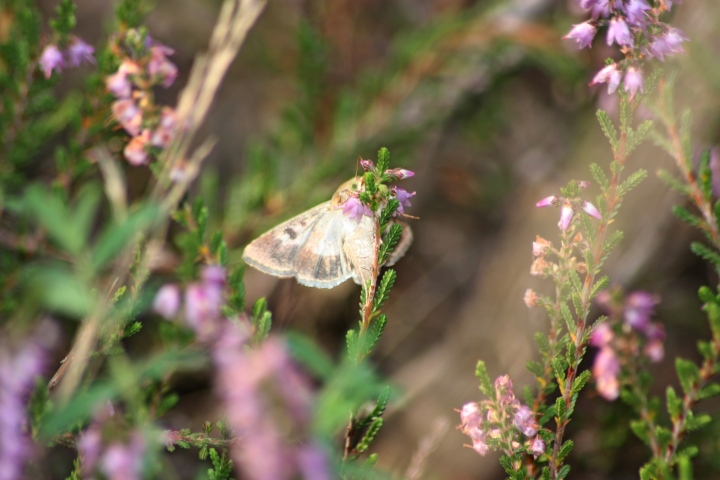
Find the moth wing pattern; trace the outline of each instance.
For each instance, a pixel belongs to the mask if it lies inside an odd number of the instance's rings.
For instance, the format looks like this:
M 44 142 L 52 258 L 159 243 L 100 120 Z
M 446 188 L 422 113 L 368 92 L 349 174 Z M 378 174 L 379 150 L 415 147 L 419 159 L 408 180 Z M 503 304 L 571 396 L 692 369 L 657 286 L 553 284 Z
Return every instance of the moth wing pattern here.
M 357 227 L 346 235 L 343 244 L 343 251 L 348 263 L 352 266 L 352 277 L 355 282 L 360 285 L 365 285 L 368 281 L 373 282 L 372 273 L 377 265 L 377 244 L 378 240 L 377 229 L 377 223 L 374 217 L 363 216 Z
M 314 226 L 297 255 L 294 263 L 295 277 L 300 284 L 318 288 L 333 288 L 351 277 L 353 266 L 347 262 L 343 251 L 344 239 L 347 222 L 352 221 L 339 210 L 330 208 Z
M 263 234 L 249 244 L 245 249 L 243 255 L 243 260 L 248 264 L 264 273 L 283 278 L 287 278 L 296 276 L 295 260 L 315 227 L 331 207 L 328 201 L 292 218 Z

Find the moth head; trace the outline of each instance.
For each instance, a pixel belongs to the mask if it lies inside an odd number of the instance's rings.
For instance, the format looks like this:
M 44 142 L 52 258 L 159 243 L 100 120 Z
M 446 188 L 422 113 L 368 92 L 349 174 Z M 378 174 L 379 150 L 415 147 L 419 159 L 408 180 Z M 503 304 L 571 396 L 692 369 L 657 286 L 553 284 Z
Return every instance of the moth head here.
M 357 176 L 343 183 L 336 191 L 332 199 L 332 206 L 335 207 L 343 205 L 356 193 L 363 190 L 364 186 L 364 180 L 362 176 Z

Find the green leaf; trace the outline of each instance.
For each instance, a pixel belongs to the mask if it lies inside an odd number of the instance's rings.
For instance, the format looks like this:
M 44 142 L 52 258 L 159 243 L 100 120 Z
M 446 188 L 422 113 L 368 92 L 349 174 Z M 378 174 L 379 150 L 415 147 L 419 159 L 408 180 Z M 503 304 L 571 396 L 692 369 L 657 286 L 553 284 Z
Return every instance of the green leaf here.
M 487 370 L 486 364 L 482 361 L 478 361 L 476 368 L 475 375 L 480 382 L 480 389 L 482 393 L 491 398 L 495 398 L 495 391 L 494 387 Z
M 47 232 L 51 239 L 62 249 L 73 255 L 77 255 L 81 253 L 87 239 L 83 237 L 83 232 L 72 228 L 73 224 L 68 206 L 59 195 L 38 184 L 34 184 L 26 190 L 23 202 L 28 211 Z
M 694 362 L 680 358 L 677 358 L 675 364 L 678 377 L 685 394 L 691 394 L 696 386 L 699 384 L 700 378 L 700 373 L 698 367 Z
M 592 175 L 596 183 L 601 187 L 602 191 L 605 191 L 609 185 L 609 181 L 606 176 L 602 169 L 599 165 L 595 163 L 591 163 L 589 167 Z
M 642 420 L 632 420 L 630 423 L 630 427 L 634 434 L 643 442 L 648 445 L 650 444 L 650 434 L 648 426 L 646 422 Z
M 597 110 L 596 115 L 602 130 L 606 137 L 609 141 L 614 152 L 617 148 L 618 142 L 618 135 L 614 125 L 608 114 L 603 110 Z
M 626 155 L 628 155 L 638 146 L 645 140 L 652 129 L 654 124 L 651 120 L 647 120 L 640 124 L 637 130 L 633 133 L 632 140 L 627 142 L 626 149 Z
M 572 395 L 577 395 L 582 389 L 591 377 L 591 373 L 588 369 L 579 374 L 576 378 L 573 383 L 572 390 Z
M 712 198 L 713 194 L 712 173 L 710 167 L 710 150 L 706 149 L 701 153 L 698 169 L 698 184 L 704 199 L 709 202 Z
M 383 306 L 385 302 L 389 299 L 390 293 L 397 276 L 396 270 L 390 269 L 385 272 L 377 289 L 373 303 L 373 313 L 378 312 Z
M 557 397 L 555 404 L 555 408 L 556 416 L 562 423 L 566 420 L 566 414 L 567 412 L 565 400 L 561 397 Z
M 374 439 L 385 421 L 381 418 L 375 418 L 370 425 L 360 441 L 357 445 L 355 449 L 358 453 L 363 453 L 369 448 L 370 444 Z
M 666 390 L 666 401 L 667 409 L 668 413 L 673 421 L 677 420 L 682 412 L 682 399 L 678 397 L 673 387 L 669 385 Z
M 720 269 L 720 254 L 699 242 L 692 242 L 690 246 L 691 251 L 713 265 L 716 270 Z
M 694 431 L 702 428 L 707 425 L 712 421 L 712 417 L 710 415 L 706 414 L 695 415 L 691 412 L 689 412 L 686 420 L 685 427 L 687 431 Z
M 392 219 L 393 215 L 398 209 L 400 204 L 397 198 L 393 198 L 388 201 L 388 204 L 382 210 L 379 217 L 379 231 L 383 232 L 387 226 L 388 222 Z
M 710 382 L 702 387 L 698 393 L 698 400 L 702 400 L 714 397 L 720 395 L 720 384 L 714 382 Z
M 536 361 L 528 361 L 525 365 L 526 369 L 532 373 L 539 378 L 544 378 L 544 368 L 542 364 Z
M 400 223 L 394 223 L 385 237 L 382 244 L 380 248 L 379 257 L 379 264 L 381 265 L 385 263 L 390 256 L 394 248 L 397 244 L 401 237 L 403 228 Z
M 571 468 L 570 465 L 563 465 L 559 470 L 557 475 L 556 478 L 558 480 L 562 480 L 567 477 L 567 476 L 570 472 Z
M 647 171 L 644 169 L 639 169 L 639 170 L 629 175 L 618 187 L 618 195 L 622 197 L 623 196 L 628 193 L 640 184 L 647 176 Z
M 150 227 L 159 217 L 160 211 L 158 207 L 153 205 L 144 205 L 143 207 L 129 215 L 125 221 L 121 224 L 113 224 L 104 230 L 95 244 L 92 253 L 92 265 L 96 270 L 101 268 L 116 257 L 123 249 L 127 247 L 136 235 L 142 231 Z
M 385 146 L 379 149 L 377 157 L 377 169 L 380 174 L 382 174 L 389 168 L 390 160 L 390 152 Z
M 690 187 L 681 180 L 675 176 L 664 169 L 659 169 L 657 173 L 658 177 L 666 184 L 671 188 L 682 195 L 686 196 L 690 194 Z
M 571 440 L 567 440 L 561 447 L 558 453 L 558 457 L 557 458 L 558 462 L 562 462 L 567 456 L 570 453 L 574 446 L 574 442 Z
M 32 265 L 23 271 L 20 280 L 21 284 L 26 288 L 29 305 L 38 304 L 53 312 L 63 314 L 77 318 L 82 318 L 88 315 L 89 311 L 96 303 L 96 292 L 88 285 L 65 264 L 45 262 Z

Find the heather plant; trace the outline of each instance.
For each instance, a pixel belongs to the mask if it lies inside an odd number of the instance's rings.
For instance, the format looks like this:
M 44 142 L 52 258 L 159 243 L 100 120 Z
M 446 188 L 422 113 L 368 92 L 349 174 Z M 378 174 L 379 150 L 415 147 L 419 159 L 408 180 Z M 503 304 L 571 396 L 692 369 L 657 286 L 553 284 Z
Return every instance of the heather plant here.
M 618 45 L 622 59 L 610 59 L 594 77 L 589 85 L 608 83 L 608 93 L 619 96 L 619 124 L 612 121 L 609 113 L 598 109 L 597 120 L 611 147 L 612 158 L 606 168 L 590 163 L 590 173 L 601 192 L 594 205 L 583 198 L 583 191 L 591 185 L 589 181 L 572 182 L 558 194 L 539 201 L 536 207 L 560 207 L 559 240 L 555 242 L 539 237 L 533 242 L 531 274 L 553 281 L 554 293 L 542 295 L 528 288 L 524 300 L 529 308 L 543 308 L 549 321 L 549 332 L 535 334 L 541 360 L 528 362 L 527 368 L 538 381 L 535 394 L 528 386 L 524 390 L 524 404 L 513 396 L 511 381 L 505 376 L 499 377 L 493 386 L 484 362 L 479 361 L 476 373 L 486 400 L 466 404 L 460 412 L 462 431 L 471 437 L 473 449 L 484 456 L 490 449 L 501 452 L 500 462 L 510 478 L 566 478 L 571 471 L 568 457 L 575 443 L 566 434 L 581 392 L 592 378 L 599 394 L 608 401 L 623 400 L 637 415 L 628 427 L 649 448 L 649 459 L 639 471 L 640 478 L 692 478 L 692 458 L 698 455 L 699 446 L 689 434 L 711 423 L 711 415 L 695 412 L 696 403 L 720 394 L 718 384 L 712 381 L 718 370 L 718 297 L 714 287 L 701 287 L 699 295 L 710 324 L 711 340 L 699 342 L 700 364 L 677 357 L 675 364 L 681 391 L 668 384 L 664 404 L 649 392 L 653 380 L 647 365 L 663 360 L 665 333 L 662 325 L 651 320 L 660 297 L 641 290 L 626 294 L 601 272 L 605 261 L 622 239 L 622 233 L 611 228 L 628 194 L 648 175 L 644 169 L 632 171 L 631 153 L 649 136 L 677 162 L 679 176 L 661 170 L 660 177 L 687 198 L 694 211 L 676 205 L 674 214 L 703 232 L 708 243 L 694 242 L 690 248 L 718 271 L 717 201 L 714 197 L 710 151 L 694 162 L 689 113 L 677 117 L 672 100 L 673 75 L 667 76 L 652 62 L 683 51 L 684 33 L 662 20 L 673 7 L 673 2 L 662 0 L 579 1 L 580 7 L 590 13 L 591 19 L 574 26 L 564 38 L 577 41 L 579 48 L 591 47 L 596 36 L 604 27 L 607 46 Z M 641 106 L 651 110 L 653 120 L 636 121 Z M 580 363 L 594 350 L 593 368 L 585 369 Z M 593 301 L 606 312 L 596 316 Z
M 0 6 L 0 80 L 4 95 L 0 111 L 0 305 L 4 329 L 0 346 L 0 478 L 171 478 L 174 458 L 189 452 L 203 464 L 193 475 L 214 479 L 386 478 L 372 449 L 397 390 L 376 372 L 371 361 L 390 322 L 385 308 L 398 276 L 392 265 L 409 247 L 415 194 L 401 185 L 415 173 L 395 165 L 437 120 L 449 118 L 480 71 L 488 76 L 509 71 L 517 60 L 496 58 L 529 40 L 520 35 L 479 39 L 451 33 L 487 31 L 496 19 L 478 7 L 459 20 L 443 20 L 397 42 L 398 49 L 386 71 L 370 73 L 354 88 L 338 93 L 337 110 L 327 119 L 328 46 L 310 24 L 301 24 L 298 35 L 298 97 L 269 138 L 250 142 L 244 174 L 229 180 L 226 212 L 218 204 L 217 187 L 204 162 L 219 139 L 204 137 L 201 128 L 229 66 L 266 5 L 264 0 L 224 0 L 207 49 L 186 73 L 175 66 L 173 45 L 162 43 L 143 21 L 150 8 L 139 0 L 119 0 L 109 33 L 94 47 L 77 33 L 74 2 L 62 0 L 47 23 L 32 4 L 11 0 Z M 594 182 L 574 181 L 536 206 L 560 208 L 559 241 L 535 239 L 531 273 L 554 282 L 554 296 L 527 290 L 525 303 L 548 312 L 549 333 L 536 335 L 541 359 L 528 365 L 539 385 L 517 396 L 508 375 L 492 382 L 484 362 L 476 368 L 485 399 L 461 407 L 461 427 L 478 453 L 501 452 L 501 464 L 512 478 L 565 478 L 573 445 L 566 435 L 580 392 L 592 376 L 602 398 L 627 402 L 638 415 L 630 427 L 652 452 L 641 478 L 671 478 L 677 471 L 686 476 L 696 449 L 686 441 L 687 434 L 709 422 L 710 417 L 692 412 L 696 402 L 719 393 L 710 380 L 717 369 L 720 332 L 720 296 L 707 286 L 700 291 L 712 327 L 713 339 L 699 346 L 705 362 L 676 361 L 682 393 L 668 386 L 665 419 L 651 394 L 647 365 L 663 359 L 664 328 L 651 317 L 660 298 L 648 292 L 625 293 L 602 274 L 603 263 L 623 237 L 610 229 L 626 196 L 647 174 L 625 171 L 631 153 L 649 134 L 674 157 L 682 175 L 662 174 L 700 213 L 678 207 L 675 213 L 705 233 L 709 244 L 693 243 L 692 249 L 719 270 L 717 216 L 712 175 L 715 157 L 708 152 L 693 162 L 688 116 L 677 118 L 672 101 L 672 78 L 649 72 L 651 61 L 682 52 L 683 33 L 660 20 L 673 6 L 669 0 L 589 1 L 580 3 L 593 17 L 566 35 L 582 48 L 591 46 L 598 29 L 607 28 L 607 44 L 620 46 L 623 60 L 609 61 L 593 80 L 619 96 L 621 116 L 617 126 L 605 112 L 597 115 L 614 155 L 609 167 L 590 166 Z M 243 264 L 237 242 L 228 241 L 228 230 L 254 231 L 275 221 L 262 209 L 278 191 L 287 191 L 290 205 L 299 196 L 328 199 L 332 181 L 355 174 L 353 189 L 327 211 L 346 228 L 367 228 L 369 269 L 356 272 L 360 310 L 340 352 L 330 356 L 312 337 L 275 327 L 267 298 L 246 302 Z M 181 379 L 207 375 L 214 404 L 201 426 L 179 425 L 172 414 L 182 399 Z M 438 96 L 403 96 L 401 86 L 420 85 L 431 74 L 452 78 L 453 87 Z M 431 445 L 422 445 L 406 477 L 419 479 Z M 82 93 L 57 88 L 72 68 L 82 77 Z M 642 105 L 652 108 L 662 134 L 648 121 L 635 125 L 634 115 Z M 160 101 L 182 76 L 187 80 L 176 102 Z M 591 370 L 581 369 L 589 345 L 598 350 Z M 49 458 L 73 457 L 60 474 Z M 462 55 L 474 40 L 482 44 L 481 54 Z M 378 150 L 377 158 L 353 160 L 361 153 Z M 594 320 L 593 301 L 607 314 Z M 593 200 L 586 193 L 597 187 L 602 194 Z

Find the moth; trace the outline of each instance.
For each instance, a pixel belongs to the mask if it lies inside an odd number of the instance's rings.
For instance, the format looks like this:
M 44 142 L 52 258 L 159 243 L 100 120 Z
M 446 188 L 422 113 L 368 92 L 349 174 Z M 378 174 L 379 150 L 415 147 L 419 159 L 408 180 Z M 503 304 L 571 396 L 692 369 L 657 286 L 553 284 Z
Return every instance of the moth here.
M 382 241 L 375 216 L 363 215 L 359 222 L 343 213 L 343 205 L 362 187 L 363 177 L 354 177 L 341 185 L 331 199 L 294 217 L 264 233 L 245 248 L 243 258 L 246 263 L 264 273 L 283 278 L 293 277 L 302 285 L 319 288 L 332 288 L 351 278 L 360 286 L 370 280 L 374 285 L 372 273 L 376 266 L 378 244 Z M 390 266 L 405 254 L 412 241 L 412 232 L 404 222 L 402 236 L 385 265 Z

